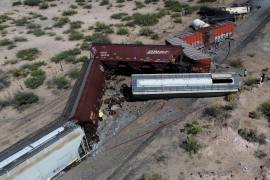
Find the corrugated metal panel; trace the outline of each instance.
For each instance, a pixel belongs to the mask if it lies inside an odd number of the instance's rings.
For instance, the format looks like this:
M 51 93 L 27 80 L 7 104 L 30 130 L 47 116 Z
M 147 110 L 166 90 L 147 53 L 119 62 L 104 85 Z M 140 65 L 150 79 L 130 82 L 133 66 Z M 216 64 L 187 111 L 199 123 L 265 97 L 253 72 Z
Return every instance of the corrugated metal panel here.
M 37 141 L 33 142 L 35 143 L 30 144 L 31 147 L 35 148 L 46 142 L 57 135 L 63 131 L 64 131 L 64 127 L 60 127 L 58 128 L 47 135 L 43 137 Z
M 235 73 L 227 73 L 231 75 L 223 74 L 217 74 L 213 76 L 217 77 L 221 77 L 223 75 L 222 81 L 216 82 L 212 79 L 212 75 L 209 73 L 190 73 L 188 74 L 140 74 L 132 75 L 132 91 L 133 95 L 138 96 L 143 95 L 141 96 L 150 95 L 183 94 L 216 93 L 222 93 L 237 92 L 240 88 L 240 76 Z
M 187 78 L 183 79 L 175 78 L 169 78 L 159 79 L 153 78 L 155 79 L 141 79 L 137 80 L 137 87 L 160 87 L 177 86 L 182 86 L 199 85 L 212 85 L 212 79 L 210 78 Z
M 184 42 L 183 40 L 176 37 L 172 37 L 172 38 L 167 39 L 167 43 L 168 42 L 173 45 L 177 46 L 181 46 L 183 49 L 184 54 L 191 59 L 196 60 L 207 59 L 211 59 L 211 57 L 205 54 L 194 48 L 190 45 Z

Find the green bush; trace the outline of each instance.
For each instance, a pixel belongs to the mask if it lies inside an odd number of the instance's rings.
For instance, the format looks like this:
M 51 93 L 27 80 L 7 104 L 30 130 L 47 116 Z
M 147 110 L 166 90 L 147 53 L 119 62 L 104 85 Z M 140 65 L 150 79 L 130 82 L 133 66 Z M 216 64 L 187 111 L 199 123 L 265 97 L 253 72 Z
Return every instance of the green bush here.
M 143 45 L 143 42 L 141 41 L 135 41 L 134 44 L 141 45 Z
M 38 6 L 41 2 L 41 0 L 24 0 L 24 5 L 33 6 Z
M 117 13 L 110 16 L 112 17 L 110 18 L 115 19 L 123 19 L 121 18 L 125 17 L 129 15 L 126 13 Z
M 17 78 L 20 77 L 26 77 L 29 73 L 30 72 L 23 69 L 16 69 L 12 71 L 12 75 Z
M 124 3 L 126 1 L 124 0 L 116 0 L 117 3 Z
M 77 57 L 76 62 L 83 62 L 83 63 L 89 60 L 90 59 L 86 56 L 82 56 L 78 58 Z
M 85 50 L 89 50 L 90 45 L 90 42 L 95 43 L 97 43 L 110 44 L 111 42 L 109 38 L 101 33 L 94 33 L 90 36 L 86 36 L 85 38 L 85 42 L 84 40 L 83 46 L 80 47 Z M 86 43 L 89 43 L 89 44 L 86 45 Z
M 224 109 L 223 108 L 222 106 L 210 106 L 212 107 L 208 107 L 204 109 L 203 115 L 206 116 L 212 117 L 215 118 L 219 117 L 219 115 L 223 114 Z
M 158 174 L 153 174 L 151 175 L 144 175 L 139 179 L 142 180 L 167 180 L 160 175 Z
M 168 10 L 175 12 L 185 12 L 185 14 L 190 14 L 197 10 L 199 8 L 196 6 L 190 6 L 187 4 L 182 4 L 178 1 L 174 0 L 169 0 L 165 1 L 165 8 Z
M 198 3 L 207 3 L 216 2 L 218 0 L 199 0 Z
M 257 150 L 254 152 L 254 156 L 259 159 L 262 159 L 266 157 L 268 155 L 266 153 L 261 150 Z
M 30 30 L 26 33 L 31 34 L 32 34 L 36 36 L 37 37 L 38 37 L 42 36 L 46 34 L 47 33 L 40 28 L 36 28 L 32 30 Z
M 11 104 L 10 100 L 1 100 L 0 98 L 0 111 L 4 108 L 10 105 L 11 105 Z
M 89 50 L 90 48 L 90 43 L 91 42 L 84 40 L 80 46 L 80 49 L 83 50 Z
M 90 4 L 86 4 L 88 5 L 84 5 L 83 8 L 86 9 L 92 9 L 92 5 Z
M 73 4 L 71 4 L 70 7 L 72 9 L 77 9 L 79 7 Z
M 102 0 L 99 5 L 101 6 L 108 5 L 109 4 L 109 0 Z
M 70 83 L 69 83 L 68 79 L 67 79 L 63 76 L 59 77 L 58 77 L 54 79 L 53 78 L 53 83 L 57 88 L 58 89 L 68 89 L 70 87 Z
M 247 86 L 253 86 L 259 83 L 259 80 L 257 78 L 251 77 L 247 79 L 244 81 L 244 84 Z
M 269 122 L 270 120 L 270 101 L 265 101 L 267 102 L 262 103 L 259 108 L 264 115 L 268 120 Z
M 142 8 L 146 6 L 140 1 L 135 1 L 135 6 L 136 6 L 133 10 L 141 9 Z
M 256 132 L 257 131 L 251 130 L 253 129 L 249 129 L 243 128 L 245 129 L 240 129 L 239 128 L 238 133 L 241 137 L 249 142 L 256 142 L 260 144 L 265 144 L 266 142 L 266 138 L 264 134 L 260 134 L 259 137 Z
M 259 114 L 255 111 L 251 111 L 253 112 L 249 112 L 249 117 L 252 119 L 258 119 L 259 118 Z
M 189 135 L 196 135 L 201 132 L 202 132 L 202 128 L 198 122 L 196 121 L 191 122 L 193 123 L 187 123 L 184 128 L 183 131 L 187 133 Z
M 14 36 L 14 41 L 17 42 L 23 42 L 27 41 L 27 38 L 20 36 L 16 36 L 15 38 Z
M 77 29 L 81 28 L 81 24 L 84 22 L 81 21 L 72 21 L 74 22 L 70 22 L 70 29 Z
M 96 32 L 97 32 L 109 34 L 114 32 L 113 28 L 109 25 L 103 24 L 105 23 L 97 22 L 95 24 L 95 29 L 94 27 L 95 31 Z
M 73 62 L 76 60 L 76 56 L 80 54 L 81 53 L 80 49 L 76 48 L 72 49 L 69 50 L 65 51 L 64 51 L 53 57 L 51 59 L 52 62 L 59 63 L 60 61 Z
M 144 2 L 145 4 L 156 3 L 160 1 L 158 0 L 145 0 Z
M 22 17 L 22 18 L 15 20 L 14 21 L 15 25 L 18 26 L 24 26 L 30 23 L 29 19 L 26 17 Z
M 13 41 L 12 41 L 8 39 L 4 39 L 0 40 L 0 46 L 8 46 L 13 44 Z
M 133 15 L 134 22 L 136 25 L 143 26 L 151 26 L 157 24 L 159 21 L 158 16 L 155 14 L 144 14 L 136 13 L 134 14 Z
M 7 22 L 8 20 L 12 20 L 11 19 L 8 15 L 4 14 L 2 15 L 0 15 L 0 24 Z
M 182 22 L 182 18 L 180 17 L 176 18 L 175 18 L 173 22 L 176 23 L 177 23 L 181 24 Z
M 62 15 L 65 16 L 72 16 L 78 13 L 77 11 L 73 10 L 65 10 L 67 11 L 63 11 Z
M 36 48 L 29 48 L 31 49 L 27 49 L 21 50 L 16 53 L 16 57 L 23 60 L 27 60 L 31 61 L 37 58 L 40 53 L 40 51 Z
M 8 25 L 0 25 L 0 32 L 1 30 L 3 34 L 3 30 L 9 27 Z
M 71 70 L 68 74 L 68 76 L 72 79 L 77 79 L 80 75 L 80 70 L 78 69 L 75 69 Z
M 236 58 L 238 59 L 235 59 L 229 62 L 230 66 L 235 68 L 239 68 L 243 67 L 243 62 L 240 58 Z
M 151 39 L 156 40 L 160 39 L 159 38 L 159 35 L 155 33 L 152 35 L 151 34 Z
M 140 28 L 139 34 L 142 36 L 150 36 L 154 34 L 154 33 L 150 28 L 146 27 L 141 29 Z
M 213 120 L 217 125 L 224 125 L 226 119 L 230 117 L 231 116 L 229 112 L 232 110 L 233 110 L 234 106 L 232 105 L 221 106 L 219 105 L 215 105 L 210 107 L 205 108 L 202 114 L 203 117 L 207 117 L 209 120 Z
M 28 107 L 32 104 L 37 103 L 39 101 L 39 97 L 33 93 L 29 92 L 20 92 L 16 94 L 15 95 L 14 100 L 14 104 L 17 109 L 19 109 L 23 108 Z
M 129 33 L 128 29 L 124 27 L 120 27 L 117 31 L 117 34 L 120 35 L 128 35 Z
M 32 77 L 30 77 L 24 81 L 26 87 L 31 89 L 35 89 L 42 85 L 44 82 L 46 78 L 46 74 L 43 70 L 39 69 L 32 71 L 31 76 Z
M 83 34 L 77 31 L 72 30 L 69 35 L 69 40 L 72 41 L 83 39 L 84 35 L 83 37 Z
M 182 148 L 191 155 L 193 154 L 197 154 L 198 153 L 202 146 L 197 142 L 197 140 L 192 137 L 187 137 L 187 139 L 179 146 Z
M 3 72 L 4 71 L 0 70 L 0 91 L 5 88 L 9 87 L 10 86 L 9 75 L 8 77 L 7 73 Z
M 46 78 L 45 76 L 37 76 L 35 77 L 31 77 L 27 78 L 24 82 L 25 86 L 30 89 L 35 89 L 42 85 L 44 82 Z
M 41 66 L 45 66 L 47 64 L 43 61 L 39 61 L 41 62 L 37 62 L 30 64 L 25 64 L 20 68 L 22 69 L 26 69 L 31 71 L 31 72 L 39 69 Z
M 39 4 L 39 9 L 48 9 L 49 6 L 47 2 L 41 2 L 43 3 Z
M 54 18 L 55 22 L 54 25 L 54 27 L 59 27 L 60 28 L 64 26 L 66 24 L 70 22 L 69 18 L 67 17 L 63 17 L 59 18 Z
M 17 2 L 13 2 L 12 5 L 13 6 L 17 6 L 22 5 L 22 2 L 20 1 L 15 1 Z

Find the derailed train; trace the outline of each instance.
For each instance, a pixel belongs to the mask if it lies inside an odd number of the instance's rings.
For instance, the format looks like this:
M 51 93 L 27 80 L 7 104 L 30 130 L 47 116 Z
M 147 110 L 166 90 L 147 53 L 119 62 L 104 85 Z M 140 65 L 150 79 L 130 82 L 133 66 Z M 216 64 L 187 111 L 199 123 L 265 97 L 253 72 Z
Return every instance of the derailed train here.
M 79 88 L 72 103 L 71 112 L 69 116 L 70 120 L 76 123 L 69 123 L 55 129 L 32 143 L 28 144 L 20 150 L 4 158 L 0 159 L 0 179 L 48 179 L 57 176 L 60 172 L 71 164 L 78 161 L 82 160 L 90 151 L 86 136 L 92 127 L 97 127 L 98 123 L 98 114 L 102 101 L 102 97 L 105 84 L 105 71 L 109 69 L 127 67 L 137 72 L 144 72 L 148 69 L 152 69 L 161 72 L 184 68 L 191 72 L 209 72 L 211 65 L 211 58 L 206 56 L 199 55 L 200 58 L 194 58 L 193 51 L 189 51 L 189 57 L 185 57 L 185 52 L 188 46 L 182 47 L 174 44 L 166 45 L 103 45 L 93 44 L 91 48 L 91 54 L 94 59 L 85 63 L 86 71 L 82 73 Z M 185 39 L 180 39 L 194 48 L 199 48 L 216 42 L 223 38 L 227 38 L 231 36 L 234 27 L 229 23 L 210 27 L 199 31 L 200 35 L 192 35 L 191 40 Z

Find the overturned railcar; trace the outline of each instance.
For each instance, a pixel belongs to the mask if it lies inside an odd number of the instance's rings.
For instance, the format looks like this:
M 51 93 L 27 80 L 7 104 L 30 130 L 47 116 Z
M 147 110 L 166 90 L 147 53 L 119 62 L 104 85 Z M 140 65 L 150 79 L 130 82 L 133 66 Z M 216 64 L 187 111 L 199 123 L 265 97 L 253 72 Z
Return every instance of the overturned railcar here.
M 195 32 L 190 32 L 182 33 L 173 37 L 168 38 L 166 41 L 167 44 L 171 44 L 170 41 L 171 38 L 177 38 L 182 40 L 193 47 L 198 49 L 210 46 L 216 43 L 222 42 L 223 41 L 228 38 L 231 38 L 233 34 L 234 30 L 234 23 L 230 21 L 227 22 L 221 23 L 219 23 L 202 29 Z
M 104 89 L 105 83 L 105 74 L 104 69 L 101 63 L 98 61 L 94 59 L 95 60 L 91 60 L 84 65 L 87 66 L 86 72 L 83 74 L 83 78 L 81 84 L 77 93 L 78 93 L 73 106 L 71 116 L 74 120 L 84 127 L 84 128 L 87 127 L 87 124 L 97 126 L 98 124 L 98 114 L 100 107 L 102 103 L 102 97 Z
M 217 73 L 213 74 L 209 73 L 187 73 L 185 74 L 136 74 L 132 75 L 132 93 L 135 98 L 142 98 L 146 99 L 153 98 L 163 98 L 186 97 L 196 97 L 215 96 L 238 92 L 240 88 L 240 76 L 235 73 Z
M 150 71 L 161 71 L 163 72 L 169 70 L 181 68 L 181 62 L 183 54 L 181 47 L 176 47 L 165 45 L 144 45 L 122 44 L 93 44 L 91 48 L 91 53 L 94 59 L 101 62 L 107 70 L 124 69 L 128 69 L 134 71 L 140 72 L 145 71 L 143 72 Z
M 30 179 L 38 180 L 51 179 L 56 177 L 60 175 L 63 170 L 73 164 L 73 163 L 81 161 L 90 151 L 86 137 L 83 129 L 79 126 L 71 122 L 69 122 L 57 128 L 38 138 L 32 142 L 19 149 L 13 153 L 7 152 L 0 160 L 0 180 L 9 180 L 13 179 L 20 180 L 32 180 Z

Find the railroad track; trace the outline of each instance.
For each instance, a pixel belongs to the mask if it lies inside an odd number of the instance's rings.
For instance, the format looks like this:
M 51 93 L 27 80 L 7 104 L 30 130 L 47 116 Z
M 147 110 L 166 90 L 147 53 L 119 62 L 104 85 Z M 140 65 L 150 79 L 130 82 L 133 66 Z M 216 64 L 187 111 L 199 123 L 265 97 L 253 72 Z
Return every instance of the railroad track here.
M 243 26 L 247 26 L 248 27 L 241 28 L 237 28 L 238 31 L 249 31 L 249 32 L 245 34 L 236 42 L 234 44 L 229 50 L 229 54 L 226 53 L 228 53 L 227 49 L 225 53 L 224 49 L 219 51 L 219 53 L 216 57 L 215 55 L 215 61 L 219 63 L 217 64 L 223 64 L 229 59 L 233 56 L 237 54 L 251 42 L 255 37 L 265 26 L 270 20 L 270 4 L 269 6 L 264 8 L 263 12 L 262 12 L 259 14 L 254 14 L 255 17 L 251 17 L 251 19 L 249 19 L 244 23 L 240 24 Z M 248 30 L 251 29 L 250 31 Z
M 69 92 L 66 92 L 52 101 L 36 109 L 24 116 L 20 118 L 15 120 L 14 126 L 11 126 L 10 132 L 12 133 L 12 136 L 20 136 L 22 135 L 18 134 L 21 129 L 25 130 L 26 132 L 29 128 L 29 123 L 33 122 L 34 123 L 37 118 L 41 118 L 44 117 L 46 118 L 50 112 L 53 113 L 58 112 L 57 109 L 59 109 L 59 116 L 61 116 L 62 107 L 64 106 L 67 98 L 68 98 Z M 40 129 L 34 132 L 30 132 L 26 137 L 22 139 L 18 139 L 17 142 L 11 144 L 14 144 L 6 148 L 5 150 L 0 153 L 0 157 L 7 152 L 14 151 L 14 152 L 19 148 L 23 146 L 23 144 L 31 140 L 35 135 L 50 131 L 52 129 L 64 123 L 60 121 L 61 117 L 60 119 L 56 119 L 56 120 L 51 122 L 47 125 L 44 126 L 46 127 L 40 127 Z M 0 142 L 4 142 L 8 139 L 10 138 L 10 133 L 9 135 L 1 137 Z M 11 122 L 7 122 L 2 126 L 8 125 L 6 126 L 10 126 L 7 124 L 13 123 L 13 121 Z M 34 126 L 38 125 L 38 123 L 37 122 Z M 40 122 L 40 119 L 37 120 Z M 58 116 L 58 113 L 57 115 L 54 116 Z M 30 126 L 33 125 L 32 123 Z

